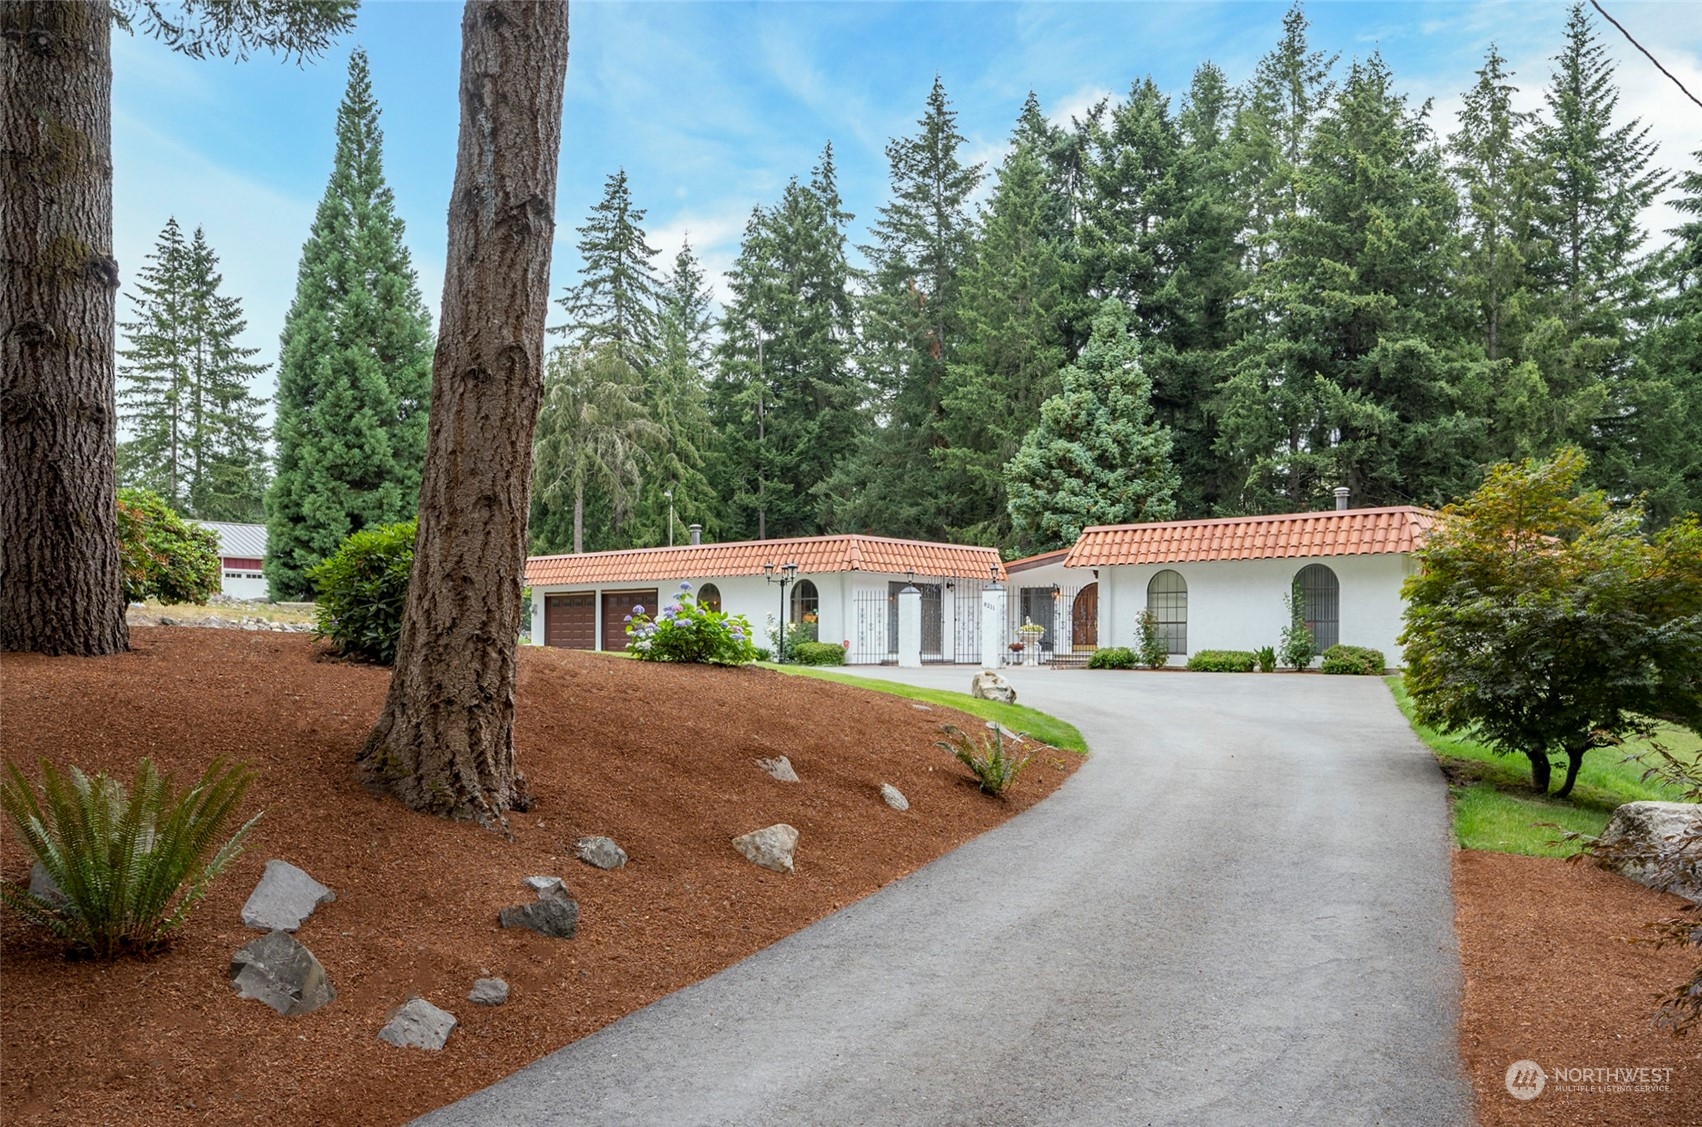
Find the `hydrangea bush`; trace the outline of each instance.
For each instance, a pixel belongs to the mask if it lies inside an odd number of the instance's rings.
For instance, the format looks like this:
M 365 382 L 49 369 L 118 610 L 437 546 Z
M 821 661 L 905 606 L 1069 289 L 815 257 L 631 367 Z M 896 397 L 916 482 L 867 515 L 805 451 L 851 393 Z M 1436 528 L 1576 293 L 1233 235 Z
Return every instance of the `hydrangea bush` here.
M 688 582 L 682 582 L 673 600 L 652 618 L 644 606 L 638 605 L 624 618 L 628 652 L 640 660 L 735 665 L 751 663 L 758 657 L 750 625 L 744 617 L 706 609 L 699 606 Z

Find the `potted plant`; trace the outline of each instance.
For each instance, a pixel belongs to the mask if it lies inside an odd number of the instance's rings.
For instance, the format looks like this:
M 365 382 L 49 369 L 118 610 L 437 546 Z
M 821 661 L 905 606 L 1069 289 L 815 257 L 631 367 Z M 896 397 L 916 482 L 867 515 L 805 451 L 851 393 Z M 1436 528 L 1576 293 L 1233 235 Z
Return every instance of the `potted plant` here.
M 1025 618 L 1024 622 L 1016 631 L 1020 639 L 1024 653 L 1024 665 L 1038 665 L 1040 643 L 1045 634 L 1045 627 Z

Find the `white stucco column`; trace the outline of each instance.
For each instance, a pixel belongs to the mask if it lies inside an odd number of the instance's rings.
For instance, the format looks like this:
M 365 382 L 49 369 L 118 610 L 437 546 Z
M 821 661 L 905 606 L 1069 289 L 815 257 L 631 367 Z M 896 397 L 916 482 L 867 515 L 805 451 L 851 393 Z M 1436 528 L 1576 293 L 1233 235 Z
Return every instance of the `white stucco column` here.
M 907 586 L 898 594 L 898 666 L 916 669 L 921 666 L 922 617 L 921 612 L 921 592 L 913 586 Z
M 981 641 L 982 663 L 985 668 L 996 669 L 1003 663 L 1005 656 L 1008 591 L 996 582 L 984 587 L 981 597 Z

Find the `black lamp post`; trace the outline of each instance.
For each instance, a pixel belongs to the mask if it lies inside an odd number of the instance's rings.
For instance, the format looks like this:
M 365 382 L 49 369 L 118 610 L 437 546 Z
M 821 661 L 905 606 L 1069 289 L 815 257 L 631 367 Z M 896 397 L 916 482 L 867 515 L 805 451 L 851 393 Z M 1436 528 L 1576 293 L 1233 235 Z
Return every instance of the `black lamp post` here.
M 777 566 L 771 560 L 762 565 L 766 580 L 770 583 L 777 583 L 780 587 L 780 613 L 776 643 L 776 659 L 780 664 L 785 662 L 786 624 L 786 586 L 796 580 L 799 567 L 796 563 L 784 563 Z

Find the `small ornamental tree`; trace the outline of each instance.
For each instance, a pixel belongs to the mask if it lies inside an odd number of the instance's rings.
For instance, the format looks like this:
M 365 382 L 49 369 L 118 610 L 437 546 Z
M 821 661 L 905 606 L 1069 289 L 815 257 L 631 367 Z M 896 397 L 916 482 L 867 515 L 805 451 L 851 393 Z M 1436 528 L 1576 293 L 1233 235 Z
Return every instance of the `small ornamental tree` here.
M 1305 602 L 1303 594 L 1297 584 L 1285 599 L 1290 615 L 1289 625 L 1280 634 L 1280 656 L 1283 662 L 1295 671 L 1301 671 L 1309 666 L 1316 655 L 1316 641 L 1305 620 Z
M 143 489 L 122 489 L 116 494 L 116 514 L 125 602 L 141 602 L 152 597 L 165 604 L 205 604 L 220 588 L 220 562 L 217 537 L 207 529 L 184 522 L 156 493 Z
M 1419 568 L 1402 589 L 1408 603 L 1404 635 L 1406 682 L 1420 720 L 1444 732 L 1468 732 L 1502 754 L 1523 754 L 1530 760 L 1534 789 L 1548 792 L 1552 756 L 1563 756 L 1567 771 L 1557 797 L 1569 796 L 1586 752 L 1650 733 L 1657 718 L 1702 730 L 1702 526 L 1688 517 L 1651 540 L 1642 533 L 1643 511 L 1635 504 L 1615 510 L 1600 491 L 1580 491 L 1586 461 L 1579 451 L 1567 448 L 1548 460 L 1495 466 L 1474 495 L 1445 509 L 1427 545 L 1414 554 Z

